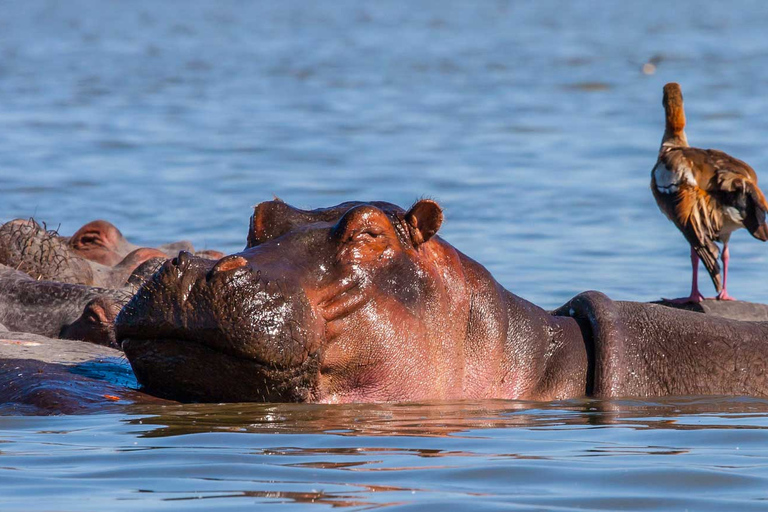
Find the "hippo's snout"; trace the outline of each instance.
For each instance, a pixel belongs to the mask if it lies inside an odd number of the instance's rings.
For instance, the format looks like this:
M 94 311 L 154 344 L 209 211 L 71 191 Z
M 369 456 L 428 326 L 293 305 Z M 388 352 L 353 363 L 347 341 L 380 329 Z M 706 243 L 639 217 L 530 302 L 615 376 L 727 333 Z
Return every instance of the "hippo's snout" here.
M 255 269 L 244 257 L 237 255 L 227 256 L 216 262 L 196 257 L 183 251 L 174 259 L 166 261 L 157 273 L 143 285 L 120 313 L 116 321 L 116 335 L 141 381 L 143 365 L 170 364 L 176 366 L 176 371 L 192 371 L 191 367 L 184 369 L 185 362 L 196 366 L 195 372 L 206 371 L 199 368 L 200 362 L 217 360 L 217 364 L 230 369 L 244 365 L 255 365 L 270 371 L 293 371 L 306 365 L 319 345 L 313 330 L 314 316 L 306 296 L 298 281 L 285 272 L 279 272 L 273 269 Z M 211 353 L 201 360 L 199 351 Z M 227 373 L 222 367 L 216 371 Z

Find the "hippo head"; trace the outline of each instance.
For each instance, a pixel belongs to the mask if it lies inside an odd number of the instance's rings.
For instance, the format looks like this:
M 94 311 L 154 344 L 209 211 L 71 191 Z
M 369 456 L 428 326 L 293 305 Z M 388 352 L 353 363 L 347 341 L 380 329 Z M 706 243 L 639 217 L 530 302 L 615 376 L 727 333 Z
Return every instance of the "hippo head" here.
M 137 248 L 128 242 L 117 227 L 105 220 L 96 220 L 88 223 L 83 226 L 69 238 L 67 242 L 69 246 L 75 253 L 84 258 L 108 266 L 113 266 L 119 263 L 128 253 Z
M 304 212 L 278 200 L 258 204 L 252 218 L 246 249 L 213 262 L 184 252 L 164 263 L 122 310 L 116 322 L 117 337 L 144 388 L 157 395 L 180 400 L 209 401 L 308 401 L 319 402 L 404 400 L 446 396 L 442 391 L 456 388 L 462 357 L 451 357 L 462 350 L 469 301 L 464 287 L 459 252 L 435 236 L 442 222 L 442 211 L 435 201 L 421 200 L 407 211 L 388 203 L 346 203 L 329 208 Z

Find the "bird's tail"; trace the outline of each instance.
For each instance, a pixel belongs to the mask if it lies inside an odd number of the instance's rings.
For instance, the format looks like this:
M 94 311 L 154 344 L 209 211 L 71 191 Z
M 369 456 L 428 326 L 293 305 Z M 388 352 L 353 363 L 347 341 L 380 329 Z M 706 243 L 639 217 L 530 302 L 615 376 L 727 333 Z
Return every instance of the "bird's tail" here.
M 760 190 L 755 183 L 750 181 L 745 183 L 744 190 L 746 197 L 746 214 L 744 220 L 744 225 L 752 236 L 762 241 L 768 241 L 768 225 L 766 222 L 766 214 L 768 211 L 768 203 Z
M 713 240 L 718 236 L 715 228 L 717 219 L 713 219 L 711 214 L 713 210 L 710 196 L 699 188 L 688 188 L 681 191 L 677 205 L 678 217 L 683 219 L 681 230 L 689 243 L 707 270 L 718 293 L 722 290 L 722 279 L 721 270 L 718 260 L 720 250 Z
M 720 250 L 715 243 L 711 241 L 707 241 L 707 243 L 703 245 L 696 244 L 692 246 L 694 250 L 701 260 L 708 272 L 718 294 L 722 291 L 722 278 L 721 269 L 718 260 Z

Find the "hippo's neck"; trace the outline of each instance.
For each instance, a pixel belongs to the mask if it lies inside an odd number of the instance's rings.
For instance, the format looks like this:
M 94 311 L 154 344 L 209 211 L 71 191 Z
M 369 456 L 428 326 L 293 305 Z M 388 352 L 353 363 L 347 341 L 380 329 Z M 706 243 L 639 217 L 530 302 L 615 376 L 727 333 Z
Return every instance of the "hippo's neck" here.
M 464 257 L 463 266 L 468 285 L 473 289 L 465 347 L 466 363 L 465 393 L 469 399 L 482 396 L 481 390 L 511 399 L 550 400 L 584 396 L 587 391 L 588 355 L 581 329 L 573 318 L 553 316 L 541 308 L 509 292 L 496 282 L 486 269 L 469 258 Z
M 553 400 L 585 396 L 588 391 L 589 360 L 588 347 L 579 324 L 572 318 L 553 315 L 539 307 L 503 289 L 508 314 L 507 333 L 507 352 L 511 375 L 517 375 L 523 392 L 518 398 L 541 400 Z

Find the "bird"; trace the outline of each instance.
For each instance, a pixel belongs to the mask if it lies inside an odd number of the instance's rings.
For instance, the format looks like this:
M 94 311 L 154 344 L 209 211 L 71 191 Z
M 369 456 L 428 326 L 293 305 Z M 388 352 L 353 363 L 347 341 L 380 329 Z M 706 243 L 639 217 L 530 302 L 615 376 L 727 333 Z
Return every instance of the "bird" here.
M 729 242 L 732 232 L 745 227 L 753 237 L 764 242 L 768 240 L 768 226 L 765 221 L 768 207 L 765 196 L 758 186 L 756 172 L 747 163 L 718 150 L 690 147 L 685 132 L 686 121 L 681 86 L 676 83 L 667 83 L 662 90 L 666 124 L 657 161 L 651 172 L 651 189 L 659 208 L 680 230 L 691 246 L 692 282 L 690 296 L 668 301 L 675 303 L 698 303 L 705 299 L 698 289 L 698 267 L 700 259 L 708 271 L 717 292 L 716 300 L 736 300 L 727 291 L 728 266 L 730 257 Z M 722 273 L 717 259 L 721 252 L 715 242 L 722 242 Z

